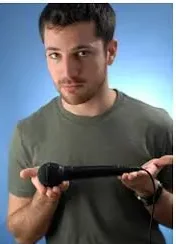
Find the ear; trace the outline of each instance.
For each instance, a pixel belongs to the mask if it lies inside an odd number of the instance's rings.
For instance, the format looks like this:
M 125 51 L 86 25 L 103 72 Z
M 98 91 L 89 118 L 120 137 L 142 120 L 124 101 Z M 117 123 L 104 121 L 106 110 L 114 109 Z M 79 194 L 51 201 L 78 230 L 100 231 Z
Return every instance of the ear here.
M 111 65 L 113 63 L 116 56 L 118 44 L 116 40 L 112 40 L 108 43 L 107 48 L 107 65 Z

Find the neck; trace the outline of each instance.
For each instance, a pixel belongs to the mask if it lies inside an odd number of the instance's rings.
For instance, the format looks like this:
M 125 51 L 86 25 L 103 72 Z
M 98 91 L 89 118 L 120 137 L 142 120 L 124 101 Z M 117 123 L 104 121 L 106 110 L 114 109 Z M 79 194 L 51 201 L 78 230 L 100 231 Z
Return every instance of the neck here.
M 71 105 L 67 103 L 62 99 L 62 104 L 65 109 L 70 112 L 76 115 L 81 116 L 86 116 L 91 117 L 99 115 L 103 113 L 107 110 L 112 107 L 116 99 L 117 94 L 116 93 L 115 91 L 109 88 L 108 89 L 108 85 L 104 85 L 100 90 L 98 94 L 88 101 L 82 104 L 76 105 Z

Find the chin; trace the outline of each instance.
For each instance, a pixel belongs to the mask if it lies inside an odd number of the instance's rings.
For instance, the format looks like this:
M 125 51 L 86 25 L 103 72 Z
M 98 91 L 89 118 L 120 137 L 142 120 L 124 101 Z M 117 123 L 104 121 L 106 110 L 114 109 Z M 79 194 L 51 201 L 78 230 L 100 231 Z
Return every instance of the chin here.
M 81 99 L 75 99 L 63 98 L 62 96 L 62 98 L 67 104 L 72 105 L 78 105 L 83 104 L 89 100 Z
M 83 104 L 90 100 L 91 98 L 92 97 L 81 96 L 83 97 L 79 96 L 65 96 L 61 95 L 62 100 L 64 100 L 67 104 L 72 105 L 78 105 Z

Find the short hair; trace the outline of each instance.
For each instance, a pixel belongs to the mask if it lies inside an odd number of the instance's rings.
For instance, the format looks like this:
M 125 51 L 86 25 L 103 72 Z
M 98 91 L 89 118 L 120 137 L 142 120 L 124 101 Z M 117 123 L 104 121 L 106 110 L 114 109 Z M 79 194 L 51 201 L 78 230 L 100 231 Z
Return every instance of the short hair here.
M 48 3 L 45 7 L 41 13 L 39 20 L 39 32 L 43 43 L 44 41 L 44 30 L 47 25 L 54 27 L 60 26 L 65 27 L 72 24 L 82 22 L 95 22 L 95 35 L 99 38 L 103 40 L 105 44 L 106 44 L 113 39 L 116 22 L 116 18 L 115 13 L 113 9 L 109 3 Z

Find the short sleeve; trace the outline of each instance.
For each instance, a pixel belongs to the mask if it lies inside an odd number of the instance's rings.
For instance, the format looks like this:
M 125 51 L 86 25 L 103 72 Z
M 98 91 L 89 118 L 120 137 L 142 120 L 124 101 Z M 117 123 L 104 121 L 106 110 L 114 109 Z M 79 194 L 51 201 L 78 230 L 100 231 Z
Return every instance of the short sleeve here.
M 32 183 L 30 179 L 25 180 L 21 178 L 20 177 L 20 171 L 25 168 L 32 167 L 31 158 L 26 147 L 25 147 L 19 125 L 17 125 L 14 131 L 10 145 L 9 154 L 8 175 L 8 188 L 9 192 L 19 197 L 32 197 L 35 192 L 35 188 Z

